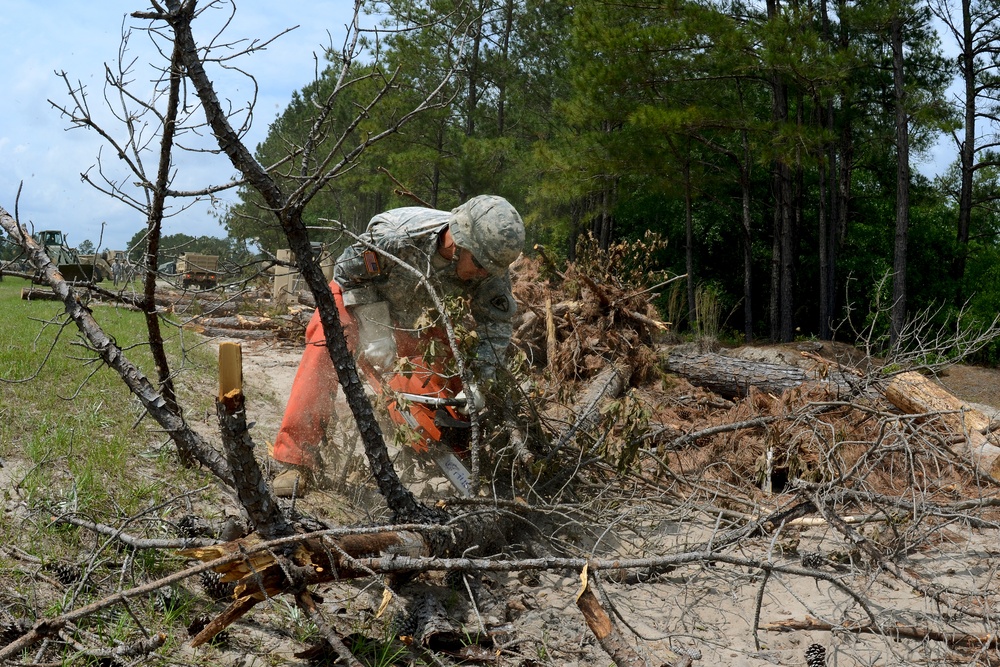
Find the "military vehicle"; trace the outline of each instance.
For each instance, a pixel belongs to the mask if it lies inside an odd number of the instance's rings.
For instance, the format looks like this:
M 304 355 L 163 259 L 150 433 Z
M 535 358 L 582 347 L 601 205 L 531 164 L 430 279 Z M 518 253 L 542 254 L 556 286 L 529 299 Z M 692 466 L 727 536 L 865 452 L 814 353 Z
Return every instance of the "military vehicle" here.
M 71 282 L 101 282 L 111 276 L 110 264 L 100 255 L 87 255 L 81 256 L 67 244 L 66 237 L 63 232 L 56 230 L 45 230 L 36 233 L 33 237 L 36 242 L 43 247 L 52 261 L 58 268 L 64 279 Z M 35 276 L 34 282 L 39 283 L 43 282 L 40 274 Z
M 112 268 L 105 251 L 99 254 L 83 254 L 79 255 L 79 262 L 86 268 L 88 277 L 90 275 L 89 271 L 89 267 L 96 267 L 96 271 L 94 275 L 95 282 L 112 278 Z M 100 278 L 97 277 L 97 272 L 100 272 Z
M 176 261 L 173 272 L 179 275 L 184 288 L 194 285 L 204 289 L 214 288 L 218 282 L 218 270 L 219 256 L 188 252 L 179 256 Z

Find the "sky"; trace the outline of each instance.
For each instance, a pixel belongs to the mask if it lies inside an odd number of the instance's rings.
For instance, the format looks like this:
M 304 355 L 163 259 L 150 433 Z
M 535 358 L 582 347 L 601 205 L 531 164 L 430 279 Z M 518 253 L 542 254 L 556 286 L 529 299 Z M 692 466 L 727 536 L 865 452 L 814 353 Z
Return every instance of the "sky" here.
M 4 90 L 0 122 L 0 206 L 13 216 L 16 205 L 20 221 L 32 230 L 59 229 L 65 232 L 72 247 L 88 240 L 101 249 L 124 250 L 132 237 L 145 227 L 145 215 L 102 193 L 80 179 L 84 171 L 96 176 L 98 159 L 127 183 L 135 181 L 117 163 L 108 143 L 92 130 L 75 128 L 50 103 L 73 106 L 66 83 L 56 72 L 65 72 L 73 85 L 84 85 L 92 114 L 117 138 L 124 137 L 124 125 L 115 121 L 105 100 L 104 63 L 117 68 L 123 30 L 133 29 L 128 44 L 128 60 L 135 59 L 134 94 L 144 100 L 151 96 L 154 73 L 148 63 L 163 62 L 143 28 L 150 22 L 130 18 L 131 12 L 148 10 L 151 6 L 146 0 L 106 0 L 98 3 L 75 0 L 0 0 L 0 89 Z M 235 64 L 255 76 L 258 88 L 256 110 L 245 142 L 252 151 L 266 136 L 268 127 L 290 101 L 293 92 L 311 82 L 324 45 L 341 46 L 354 5 L 350 0 L 312 0 L 305 2 L 262 0 L 236 0 L 236 12 L 224 34 L 227 41 L 270 38 L 291 27 L 295 30 Z M 228 181 L 235 173 L 227 159 L 219 156 L 178 154 L 176 187 L 199 187 Z M 179 212 L 164 223 L 164 234 L 226 236 L 206 204 Z M 208 71 L 221 100 L 244 106 L 254 88 L 245 76 L 229 75 L 217 69 Z M 201 44 L 213 36 L 230 15 L 231 5 L 226 1 L 224 9 L 206 11 L 194 25 L 195 37 Z M 156 152 L 145 155 L 147 173 L 156 174 Z M 362 17 L 362 25 L 373 26 L 373 18 Z
M 133 93 L 146 100 L 152 92 L 150 62 L 162 62 L 142 28 L 149 23 L 129 17 L 131 12 L 148 10 L 147 0 L 106 0 L 98 3 L 75 0 L 0 0 L 0 85 L 5 99 L 0 114 L 0 206 L 14 215 L 16 205 L 21 222 L 36 230 L 61 229 L 73 247 L 88 239 L 98 248 L 121 250 L 146 223 L 143 214 L 111 198 L 81 180 L 83 171 L 96 176 L 98 155 L 116 177 L 134 181 L 116 164 L 108 145 L 95 131 L 70 128 L 69 122 L 48 100 L 64 106 L 72 105 L 65 81 L 56 74 L 64 71 L 72 84 L 85 86 L 91 110 L 114 135 L 121 138 L 124 126 L 114 121 L 104 100 L 104 66 L 117 64 L 123 29 L 132 28 L 128 56 L 136 59 Z M 245 143 L 253 150 L 265 137 L 270 124 L 284 108 L 293 93 L 311 82 L 323 44 L 342 45 L 353 4 L 350 0 L 312 0 L 305 2 L 262 0 L 237 0 L 235 15 L 225 34 L 228 40 L 270 38 L 291 27 L 296 29 L 236 64 L 254 75 L 259 86 L 257 106 Z M 177 154 L 177 187 L 198 188 L 227 181 L 235 174 L 227 159 L 219 156 Z M 179 212 L 165 222 L 164 234 L 225 236 L 225 231 L 211 214 L 211 205 L 205 204 Z M 253 88 L 245 77 L 225 74 L 217 69 L 209 71 L 221 99 L 244 105 Z M 955 149 L 950 138 L 944 137 L 915 169 L 931 176 L 955 158 Z M 195 25 L 195 38 L 204 44 L 229 17 L 229 0 L 222 9 L 207 10 Z M 155 154 L 146 155 L 148 173 L 155 173 Z M 361 17 L 365 27 L 375 24 L 371 17 Z M 234 200 L 230 194 L 222 197 L 223 204 Z M 201 0 L 199 7 L 208 6 L 210 0 Z

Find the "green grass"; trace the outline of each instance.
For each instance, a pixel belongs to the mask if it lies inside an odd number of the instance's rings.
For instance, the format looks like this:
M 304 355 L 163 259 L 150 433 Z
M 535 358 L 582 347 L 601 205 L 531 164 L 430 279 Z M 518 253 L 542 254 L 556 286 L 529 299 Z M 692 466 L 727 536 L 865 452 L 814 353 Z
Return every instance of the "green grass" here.
M 176 460 L 164 437 L 116 373 L 102 364 L 85 345 L 74 323 L 67 323 L 60 301 L 22 301 L 21 290 L 28 282 L 8 277 L 0 285 L 0 457 L 15 462 L 20 474 L 14 481 L 20 498 L 30 505 L 49 504 L 55 509 L 107 516 L 111 514 L 127 515 L 162 499 L 178 488 L 149 481 L 164 471 L 176 476 Z M 126 356 L 155 384 L 154 374 L 143 314 L 111 306 L 93 305 L 94 317 L 125 351 Z M 208 347 L 182 352 L 176 328 L 164 327 L 171 365 L 202 372 L 210 362 Z
M 209 473 L 180 466 L 174 447 L 115 372 L 104 366 L 86 346 L 74 323 L 68 323 L 60 301 L 22 301 L 20 291 L 30 283 L 9 276 L 0 281 L 0 458 L 4 459 L 0 474 L 10 478 L 1 488 L 5 512 L 0 513 L 0 540 L 20 554 L 18 558 L 0 560 L 0 607 L 31 621 L 39 612 L 51 616 L 183 567 L 183 560 L 168 550 L 127 550 L 109 537 L 52 520 L 64 513 L 120 528 L 137 537 L 170 537 L 164 522 L 188 511 L 184 494 L 207 485 Z M 195 345 L 198 336 L 181 335 L 175 326 L 163 326 L 168 356 L 181 402 L 191 414 L 200 415 L 198 405 L 214 406 L 214 358 L 212 345 Z M 155 386 L 155 376 L 143 314 L 112 306 L 92 304 L 93 316 Z M 130 606 L 147 630 L 167 633 L 171 647 L 186 639 L 186 625 L 199 606 L 194 593 L 182 589 L 167 602 L 154 595 Z M 135 640 L 142 636 L 133 616 L 114 606 L 80 622 L 80 626 L 101 637 L 122 641 Z M 93 571 L 79 591 L 76 584 L 56 585 L 46 567 L 59 563 L 91 564 Z M 213 487 L 197 499 L 212 505 L 220 493 Z M 70 649 L 63 657 L 67 664 L 79 664 Z

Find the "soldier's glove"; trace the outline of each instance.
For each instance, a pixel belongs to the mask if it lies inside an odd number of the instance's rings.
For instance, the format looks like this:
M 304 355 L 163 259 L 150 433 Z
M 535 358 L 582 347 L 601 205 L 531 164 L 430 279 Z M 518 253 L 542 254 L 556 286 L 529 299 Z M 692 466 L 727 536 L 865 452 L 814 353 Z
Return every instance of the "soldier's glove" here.
M 397 354 L 393 328 L 388 303 L 383 301 L 372 303 L 352 306 L 350 310 L 357 324 L 359 337 L 358 348 L 361 352 L 361 356 L 379 372 L 385 372 L 393 366 Z
M 485 406 L 485 397 L 476 383 L 468 383 L 463 390 L 456 395 L 456 399 L 466 399 L 465 405 L 456 409 L 462 414 L 469 414 L 473 409 L 478 412 L 482 410 Z

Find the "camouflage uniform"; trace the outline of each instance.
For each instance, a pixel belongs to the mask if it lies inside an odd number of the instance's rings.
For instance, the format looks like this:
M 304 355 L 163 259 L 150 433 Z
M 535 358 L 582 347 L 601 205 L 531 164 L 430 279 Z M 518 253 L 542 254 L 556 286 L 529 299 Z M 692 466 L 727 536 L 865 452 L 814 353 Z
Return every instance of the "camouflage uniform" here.
M 410 340 L 440 337 L 439 321 L 418 332 L 422 316 L 436 308 L 421 280 L 389 255 L 418 270 L 441 297 L 451 296 L 468 298 L 479 342 L 471 367 L 478 378 L 492 379 L 510 341 L 516 305 L 512 295 L 509 266 L 520 254 L 524 239 L 524 227 L 519 215 L 503 198 L 482 194 L 450 212 L 413 207 L 394 209 L 375 216 L 358 242 L 344 250 L 337 262 L 331 287 L 339 307 L 349 345 L 357 345 L 360 327 L 368 320 L 360 316 L 362 309 L 387 304 L 392 326 L 401 333 L 395 337 Z M 306 330 L 306 345 L 272 451 L 273 459 L 295 466 L 316 467 L 317 448 L 333 415 L 338 379 L 326 347 L 319 315 L 315 313 Z M 469 251 L 489 276 L 464 281 L 458 275 L 459 252 L 450 260 L 439 255 L 439 239 L 447 226 L 457 246 Z M 412 351 L 399 351 L 412 358 Z
M 416 207 L 405 207 L 384 212 L 374 217 L 359 242 L 343 251 L 334 269 L 334 278 L 343 290 L 345 303 L 349 306 L 387 301 L 396 327 L 414 331 L 422 314 L 434 310 L 434 304 L 425 288 L 413 273 L 377 251 L 381 250 L 419 270 L 442 296 L 468 296 L 479 342 L 473 368 L 480 377 L 492 378 L 512 337 L 512 320 L 517 307 L 512 295 L 509 271 L 504 267 L 502 273 L 471 281 L 461 280 L 456 273 L 457 255 L 449 261 L 438 254 L 438 239 L 454 215 L 449 212 Z

